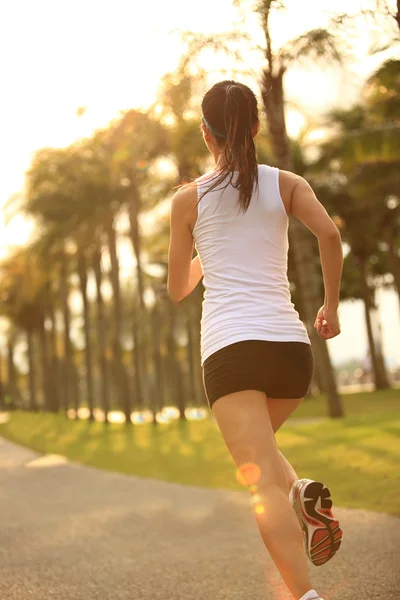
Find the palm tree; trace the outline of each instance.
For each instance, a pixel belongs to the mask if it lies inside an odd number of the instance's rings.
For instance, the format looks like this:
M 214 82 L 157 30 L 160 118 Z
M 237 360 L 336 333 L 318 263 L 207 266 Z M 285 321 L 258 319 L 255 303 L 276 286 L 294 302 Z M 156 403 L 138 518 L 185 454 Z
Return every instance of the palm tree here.
M 17 374 L 14 359 L 14 353 L 17 336 L 16 329 L 11 325 L 8 333 L 7 344 L 7 394 L 11 399 L 10 407 L 13 408 L 22 406 L 22 401 L 17 380 Z
M 110 154 L 112 176 L 114 181 L 123 181 L 123 194 L 121 198 L 122 203 L 126 206 L 130 225 L 129 233 L 136 262 L 136 267 L 138 294 L 140 306 L 144 309 L 144 290 L 142 260 L 141 235 L 139 220 L 142 210 L 149 207 L 144 206 L 141 191 L 143 184 L 148 178 L 148 170 L 154 160 L 167 153 L 168 145 L 165 127 L 148 113 L 132 109 L 123 113 L 121 117 L 111 125 L 109 129 L 107 143 Z M 151 198 L 146 198 L 147 203 L 151 202 Z
M 54 410 L 49 383 L 49 365 L 47 359 L 47 340 L 45 328 L 45 301 L 47 285 L 47 274 L 40 268 L 40 264 L 31 254 L 31 248 L 28 247 L 17 251 L 1 264 L 1 279 L 2 285 L 1 294 L 3 314 L 11 320 L 15 328 L 26 332 L 28 361 L 29 410 L 36 411 L 38 407 L 36 388 L 36 368 L 34 345 L 35 333 L 38 339 L 41 362 L 41 376 L 45 410 Z M 13 357 L 14 352 L 13 333 L 9 338 L 9 381 L 12 390 L 17 390 Z
M 78 258 L 80 280 L 84 309 L 85 349 L 87 388 L 89 407 L 93 406 L 92 373 L 92 352 L 90 346 L 90 334 L 89 305 L 86 298 L 87 277 L 85 273 L 87 267 L 83 251 L 93 244 L 101 244 L 105 233 L 111 261 L 111 282 L 114 294 L 113 301 L 114 330 L 113 345 L 113 359 L 115 377 L 121 407 L 130 421 L 130 401 L 125 370 L 123 366 L 121 347 L 122 308 L 120 291 L 119 268 L 116 246 L 116 233 L 114 222 L 123 198 L 123 186 L 112 177 L 112 164 L 108 142 L 109 131 L 97 131 L 91 140 L 83 140 L 66 149 L 38 151 L 28 174 L 28 192 L 25 210 L 39 218 L 43 231 L 42 239 L 47 238 L 49 247 L 61 246 L 60 256 L 61 262 L 60 275 L 63 304 L 65 343 L 66 381 L 67 385 L 64 406 L 66 410 L 71 396 L 69 382 L 74 385 L 73 392 L 75 396 L 79 390 L 72 358 L 70 335 L 70 312 L 68 304 L 68 273 L 69 264 L 65 250 L 66 244 L 70 244 Z
M 368 167 L 363 170 L 364 181 L 370 193 L 381 198 L 380 205 L 387 207 L 382 212 L 382 224 L 383 240 L 387 244 L 388 254 L 388 263 L 400 301 L 400 179 L 398 175 L 400 166 L 400 152 L 398 144 L 398 138 L 400 134 L 400 59 L 388 59 L 369 78 L 366 84 L 364 92 L 366 108 L 373 124 L 379 128 L 373 131 L 373 148 L 375 153 L 376 167 L 371 163 L 371 158 L 367 156 Z M 400 12 L 398 7 L 397 16 L 393 15 L 399 22 Z
M 353 257 L 357 259 L 360 296 L 364 300 L 366 324 L 376 385 L 379 389 L 390 386 L 379 344 L 375 343 L 370 315 L 374 308 L 374 291 L 369 282 L 373 275 L 369 257 L 377 256 L 379 244 L 385 243 L 387 248 L 387 267 L 392 274 L 395 287 L 400 291 L 400 258 L 398 250 L 400 181 L 398 175 L 400 164 L 400 151 L 398 140 L 400 129 L 400 105 L 399 101 L 400 83 L 400 61 L 391 59 L 380 66 L 368 80 L 364 90 L 363 103 L 346 110 L 335 110 L 328 114 L 326 124 L 331 127 L 333 132 L 321 147 L 321 155 L 314 168 L 318 177 L 325 182 L 326 189 L 322 193 L 340 219 L 345 239 L 350 243 Z
M 183 371 L 181 363 L 178 357 L 178 347 L 175 336 L 178 318 L 176 305 L 168 298 L 167 305 L 169 324 L 167 336 L 167 341 L 168 361 L 169 365 L 168 372 L 177 407 L 179 411 L 179 417 L 182 421 L 186 419 L 185 413 L 186 401 L 183 377 Z
M 92 369 L 93 367 L 92 358 L 91 326 L 90 307 L 87 291 L 87 283 L 88 279 L 87 272 L 87 263 L 84 249 L 80 248 L 77 253 L 77 268 L 80 284 L 80 288 L 83 304 L 84 330 L 85 340 L 85 356 L 86 378 L 86 383 L 87 399 L 89 411 L 89 420 L 94 421 L 94 416 L 93 412 L 94 404 L 93 379 Z
M 72 384 L 74 376 L 73 361 L 73 352 L 71 338 L 71 314 L 69 301 L 68 264 L 68 259 L 64 249 L 60 253 L 59 286 L 61 300 L 63 321 L 63 341 L 64 347 L 62 368 L 63 376 L 63 407 L 65 414 L 69 409 L 72 398 L 75 398 L 74 405 L 76 419 L 78 414 L 78 399 L 74 392 Z
M 158 111 L 159 119 L 168 120 L 168 146 L 171 158 L 176 166 L 178 183 L 193 179 L 202 173 L 209 155 L 199 131 L 200 115 L 194 100 L 205 80 L 205 73 L 200 70 L 195 76 L 189 72 L 187 58 L 183 57 L 174 73 L 168 73 L 163 78 L 158 97 L 153 109 Z M 200 319 L 203 287 L 199 285 L 200 293 L 194 293 L 185 301 L 187 314 L 177 315 L 175 307 L 171 306 L 169 298 L 163 298 L 163 303 L 167 308 L 169 317 L 168 322 L 167 344 L 172 388 L 180 411 L 180 418 L 185 419 L 186 397 L 182 379 L 183 369 L 175 340 L 175 330 L 183 317 L 188 336 L 187 347 L 190 395 L 193 402 L 199 397 L 202 386 L 202 375 L 200 365 Z M 169 223 L 167 218 L 159 220 L 160 229 L 153 235 L 148 237 L 148 247 L 153 261 L 163 266 L 166 274 L 169 236 Z M 193 318 L 193 313 L 199 318 L 196 322 Z M 191 310 L 192 305 L 198 309 Z M 166 280 L 161 285 L 166 286 Z
M 0 411 L 1 411 L 5 410 L 6 406 L 5 405 L 5 388 L 4 384 L 3 363 L 3 358 L 1 352 L 0 353 Z
M 162 286 L 154 287 L 155 301 L 153 307 L 151 318 L 152 328 L 152 341 L 153 353 L 154 375 L 154 396 L 155 400 L 154 405 L 154 410 L 159 411 L 163 408 L 165 403 L 164 392 L 164 384 L 163 369 L 161 351 L 161 329 L 162 323 L 161 302 L 163 302 L 162 293 Z M 155 418 L 152 423 L 156 423 Z
M 107 242 L 111 266 L 110 273 L 110 279 L 113 292 L 112 311 L 113 309 L 113 321 L 112 342 L 111 342 L 113 357 L 113 367 L 114 381 L 117 383 L 121 408 L 124 412 L 126 424 L 131 423 L 131 402 L 128 384 L 127 374 L 124 365 L 121 345 L 123 321 L 123 306 L 120 287 L 119 262 L 117 251 L 117 236 L 114 222 L 111 220 L 106 224 Z
M 137 293 L 132 302 L 133 335 L 134 341 L 133 360 L 135 379 L 136 398 L 139 406 L 143 405 L 145 397 L 149 403 L 149 374 L 148 369 L 151 361 L 150 350 L 145 342 L 149 337 L 147 313 L 144 299 L 145 287 L 145 276 L 143 268 L 143 262 L 142 241 L 143 233 L 140 226 L 140 217 L 143 210 L 152 206 L 157 196 L 152 189 L 151 194 L 144 194 L 145 183 L 149 180 L 149 168 L 156 159 L 165 154 L 168 148 L 168 142 L 165 129 L 158 119 L 154 118 L 151 114 L 135 110 L 129 110 L 122 114 L 121 118 L 112 125 L 109 132 L 108 146 L 111 154 L 112 176 L 115 181 L 122 181 L 124 185 L 124 192 L 122 202 L 127 212 L 129 220 L 129 235 L 136 264 Z
M 102 289 L 103 273 L 101 261 L 102 251 L 100 246 L 96 246 L 92 253 L 92 266 L 96 282 L 96 301 L 97 311 L 96 318 L 97 340 L 98 360 L 100 375 L 100 388 L 101 402 L 104 413 L 105 424 L 109 423 L 108 415 L 110 407 L 109 384 L 109 367 L 106 353 L 107 345 L 107 323 L 105 311 L 105 305 L 103 297 Z
M 348 181 L 339 187 L 334 175 L 325 167 L 321 176 L 328 181 L 324 186 L 315 182 L 314 187 L 318 194 L 329 208 L 341 230 L 343 238 L 351 247 L 351 252 L 345 260 L 344 277 L 344 285 L 341 296 L 342 299 L 355 297 L 363 299 L 365 310 L 365 317 L 371 358 L 377 388 L 383 389 L 389 386 L 383 359 L 372 328 L 371 315 L 375 308 L 375 288 L 373 284 L 373 277 L 372 260 L 376 258 L 381 234 L 379 218 L 375 218 L 369 196 L 357 196 Z M 350 290 L 348 283 L 352 279 L 352 285 Z
M 192 403 L 197 404 L 196 400 L 198 395 L 197 393 L 196 376 L 194 353 L 194 337 L 192 311 L 192 307 L 190 302 L 186 307 L 186 321 L 187 343 L 187 359 L 189 379 L 189 392 L 190 398 Z
M 262 74 L 261 92 L 265 110 L 277 166 L 282 169 L 292 171 L 294 167 L 291 149 L 287 133 L 285 120 L 284 75 L 292 64 L 305 58 L 322 59 L 338 63 L 340 58 L 335 37 L 328 31 L 324 29 L 311 30 L 286 44 L 277 52 L 273 53 L 270 28 L 270 13 L 275 4 L 282 4 L 274 0 L 262 0 L 257 6 L 266 40 L 265 53 L 267 65 Z M 320 378 L 323 385 L 323 392 L 327 395 L 330 417 L 343 417 L 343 409 L 326 343 L 316 333 L 313 327 L 315 316 L 322 303 L 313 253 L 312 240 L 310 234 L 298 220 L 292 220 L 290 235 L 297 276 L 298 292 L 301 297 L 307 327 L 314 350 L 316 370 L 324 376 Z
M 374 333 L 372 322 L 372 313 L 376 310 L 375 295 L 375 288 L 370 284 L 371 276 L 371 269 L 369 259 L 372 253 L 368 248 L 367 234 L 366 233 L 367 229 L 363 231 L 363 225 L 365 222 L 358 214 L 357 223 L 352 226 L 347 221 L 347 228 L 352 250 L 350 258 L 355 261 L 358 274 L 359 292 L 364 304 L 365 317 L 369 346 L 369 350 L 375 381 L 376 389 L 386 389 L 390 387 L 387 373 L 380 345 Z

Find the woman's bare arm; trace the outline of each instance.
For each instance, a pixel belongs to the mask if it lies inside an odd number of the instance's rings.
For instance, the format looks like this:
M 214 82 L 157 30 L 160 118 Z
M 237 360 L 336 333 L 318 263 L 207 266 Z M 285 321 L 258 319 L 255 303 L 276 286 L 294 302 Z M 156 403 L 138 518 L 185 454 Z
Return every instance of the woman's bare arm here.
M 325 307 L 337 310 L 339 303 L 340 283 L 342 274 L 343 258 L 341 239 L 339 230 L 317 198 L 313 190 L 306 180 L 300 177 L 292 192 L 291 214 L 297 218 L 312 231 L 318 239 L 319 244 L 325 289 Z
M 311 187 L 305 179 L 297 175 L 290 173 L 292 184 L 290 203 L 290 214 L 299 219 L 307 228 L 311 230 L 318 239 L 324 283 L 325 293 L 324 305 L 318 314 L 315 325 L 321 337 L 327 339 L 340 333 L 340 326 L 337 314 L 339 304 L 340 286 L 343 264 L 343 253 L 340 233 L 337 227 L 317 198 Z

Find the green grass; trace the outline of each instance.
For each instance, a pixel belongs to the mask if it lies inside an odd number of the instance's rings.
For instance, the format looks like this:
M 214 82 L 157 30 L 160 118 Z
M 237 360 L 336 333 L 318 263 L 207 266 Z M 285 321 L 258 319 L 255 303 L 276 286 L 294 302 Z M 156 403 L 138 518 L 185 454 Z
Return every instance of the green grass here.
M 61 454 L 73 460 L 100 468 L 190 485 L 237 490 L 245 490 L 236 480 L 234 464 L 226 448 L 216 424 L 211 419 L 154 426 L 150 424 L 127 427 L 123 424 L 110 424 L 107 429 L 102 423 L 66 420 L 63 416 L 46 413 L 32 414 L 17 411 L 11 414 L 11 418 L 6 424 L 0 424 L 0 435 L 41 452 Z M 400 391 L 386 391 L 344 396 L 346 415 L 345 419 L 302 424 L 290 420 L 277 434 L 278 445 L 298 472 L 298 476 L 323 480 L 331 490 L 335 504 L 353 508 L 362 508 L 400 515 L 399 494 L 400 475 L 398 467 L 400 455 Z M 326 404 L 320 398 L 306 401 L 295 413 L 294 418 L 324 417 Z
M 381 415 L 392 414 L 396 415 L 400 408 L 400 389 L 391 389 L 389 390 L 342 395 L 344 408 L 346 416 L 370 414 L 376 414 Z M 328 415 L 327 403 L 323 397 L 317 397 L 315 398 L 307 398 L 291 417 L 295 419 L 302 418 L 324 417 Z

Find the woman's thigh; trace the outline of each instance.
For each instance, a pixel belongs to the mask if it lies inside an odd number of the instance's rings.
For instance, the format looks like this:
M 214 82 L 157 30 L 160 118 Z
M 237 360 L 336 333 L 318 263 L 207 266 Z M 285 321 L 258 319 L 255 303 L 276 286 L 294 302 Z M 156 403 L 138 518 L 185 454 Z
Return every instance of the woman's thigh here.
M 269 486 L 273 483 L 286 491 L 287 485 L 287 478 L 277 447 L 266 399 L 265 393 L 254 390 L 244 390 L 221 397 L 213 403 L 212 410 L 226 445 L 237 467 L 246 466 L 246 471 L 242 472 L 246 479 L 246 473 L 250 478 L 248 484 L 257 484 L 257 486 Z
M 302 398 L 297 399 L 293 399 L 271 398 L 267 397 L 267 403 L 273 430 L 275 433 L 281 427 L 292 413 L 299 407 L 303 400 Z

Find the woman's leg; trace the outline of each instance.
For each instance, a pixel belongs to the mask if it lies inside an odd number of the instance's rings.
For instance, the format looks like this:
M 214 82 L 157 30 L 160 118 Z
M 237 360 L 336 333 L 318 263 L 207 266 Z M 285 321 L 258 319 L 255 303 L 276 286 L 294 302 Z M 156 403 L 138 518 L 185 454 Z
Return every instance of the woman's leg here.
M 306 538 L 306 542 L 307 552 L 312 562 L 316 565 L 322 565 L 333 557 L 341 545 L 342 531 L 339 526 L 339 522 L 335 520 L 332 513 L 329 516 L 328 526 L 326 520 L 327 516 L 327 512 L 319 516 L 320 521 L 316 528 L 310 525 L 309 521 L 303 519 L 303 524 L 307 527 L 308 531 Z M 301 402 L 301 400 L 290 400 L 274 399 L 268 398 L 267 403 L 272 425 L 275 433 L 289 416 Z M 309 498 L 318 493 L 318 496 L 314 496 L 315 503 L 321 502 L 321 507 L 326 510 L 330 509 L 332 504 L 329 495 L 329 490 L 320 483 L 316 483 L 309 486 L 310 493 Z M 292 466 L 280 452 L 281 459 L 286 472 L 290 492 L 294 482 L 297 481 L 297 485 L 306 485 L 299 482 L 298 477 Z M 294 496 L 298 500 L 292 505 L 302 514 L 299 504 L 299 495 L 295 492 Z M 321 536 L 326 537 L 326 541 L 325 545 L 321 545 Z M 323 490 L 324 495 L 317 499 Z M 314 539 L 314 533 L 317 528 L 317 533 Z M 315 513 L 312 518 L 315 519 Z M 314 492 L 311 491 L 313 486 Z
M 268 411 L 270 415 L 271 423 L 274 433 L 283 425 L 288 418 L 300 405 L 303 399 L 281 399 L 267 398 Z M 288 480 L 288 486 L 289 492 L 294 482 L 299 479 L 293 467 L 280 451 L 279 451 Z
M 259 474 L 252 488 L 255 493 L 253 500 L 257 500 L 255 511 L 255 517 L 264 543 L 281 574 L 283 579 L 296 600 L 312 588 L 309 577 L 307 561 L 303 543 L 303 534 L 297 517 L 288 499 L 288 479 L 281 456 L 276 445 L 275 437 L 266 400 L 266 396 L 262 391 L 248 390 L 233 393 L 220 398 L 213 403 L 212 410 L 228 449 L 238 467 L 250 462 L 249 458 L 251 455 L 253 466 L 252 473 Z
M 280 456 L 284 467 L 288 482 L 288 493 L 289 493 L 292 487 L 294 482 L 299 479 L 293 467 L 279 449 L 278 451 Z

